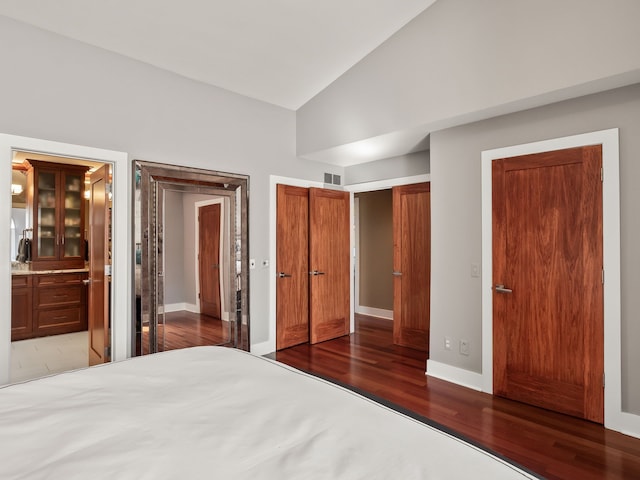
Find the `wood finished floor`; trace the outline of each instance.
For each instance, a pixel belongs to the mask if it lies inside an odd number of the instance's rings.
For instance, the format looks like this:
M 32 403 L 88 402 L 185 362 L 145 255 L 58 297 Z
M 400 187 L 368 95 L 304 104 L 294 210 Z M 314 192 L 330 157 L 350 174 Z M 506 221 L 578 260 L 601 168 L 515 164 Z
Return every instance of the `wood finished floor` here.
M 229 322 L 199 314 L 186 311 L 165 313 L 165 324 L 158 327 L 158 335 L 160 339 L 164 334 L 164 341 L 159 341 L 158 350 L 163 351 L 186 348 L 194 346 L 219 345 L 229 342 L 230 336 Z M 148 329 L 143 327 L 142 340 L 144 354 L 148 353 Z
M 640 479 L 640 440 L 604 428 L 600 425 L 472 390 L 425 375 L 427 354 L 392 344 L 391 321 L 356 315 L 356 334 L 314 345 L 304 344 L 275 353 L 277 360 L 297 368 L 361 389 L 435 421 L 549 479 Z

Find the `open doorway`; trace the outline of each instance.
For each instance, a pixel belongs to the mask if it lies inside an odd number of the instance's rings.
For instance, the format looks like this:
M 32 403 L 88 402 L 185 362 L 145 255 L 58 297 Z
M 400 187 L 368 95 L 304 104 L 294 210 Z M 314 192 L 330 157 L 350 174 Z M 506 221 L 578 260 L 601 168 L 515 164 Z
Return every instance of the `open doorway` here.
M 12 161 L 11 217 L 13 226 L 11 241 L 11 358 L 9 381 L 16 382 L 88 366 L 92 341 L 96 335 L 95 322 L 90 321 L 100 317 L 102 342 L 108 348 L 110 344 L 111 250 L 111 165 L 92 160 L 41 154 L 25 151 L 14 151 Z M 94 201 L 98 199 L 92 191 L 91 176 L 101 168 L 106 178 L 100 201 L 102 208 L 101 234 L 93 227 L 96 214 Z M 103 361 L 109 361 L 108 353 L 103 345 L 100 353 Z M 102 273 L 101 278 L 96 277 L 95 268 L 99 262 Z M 99 256 L 95 256 L 96 248 L 100 248 Z
M 355 331 L 357 335 L 376 331 L 381 348 L 409 348 L 423 352 L 428 359 L 429 347 L 430 257 L 430 182 L 417 182 L 374 189 L 359 188 L 354 194 L 354 251 Z

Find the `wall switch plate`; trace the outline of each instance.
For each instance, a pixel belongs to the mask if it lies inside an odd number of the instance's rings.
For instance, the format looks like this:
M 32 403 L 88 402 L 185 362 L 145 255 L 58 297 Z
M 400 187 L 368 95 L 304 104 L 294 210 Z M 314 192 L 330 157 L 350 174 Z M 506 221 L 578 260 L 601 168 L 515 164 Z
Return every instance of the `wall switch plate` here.
M 459 350 L 461 355 L 466 355 L 467 357 L 470 353 L 470 344 L 468 340 L 462 339 L 461 339 L 459 343 Z
M 480 276 L 480 264 L 478 263 L 471 263 L 471 277 L 475 278 L 479 278 Z

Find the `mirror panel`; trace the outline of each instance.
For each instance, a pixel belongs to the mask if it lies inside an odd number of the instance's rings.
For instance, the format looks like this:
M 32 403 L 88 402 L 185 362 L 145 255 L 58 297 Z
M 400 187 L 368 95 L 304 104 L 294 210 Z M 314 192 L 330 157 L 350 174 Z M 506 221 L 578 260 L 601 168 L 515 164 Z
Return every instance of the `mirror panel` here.
M 131 350 L 139 355 L 157 352 L 186 346 L 219 344 L 249 350 L 248 269 L 248 176 L 134 160 L 135 195 L 134 200 L 135 307 L 134 344 Z M 216 220 L 207 219 L 206 234 L 211 236 L 211 223 L 215 224 L 220 254 L 208 266 L 198 261 L 197 253 L 203 237 L 198 226 L 198 213 L 209 204 L 219 205 Z M 220 305 L 219 313 L 212 313 L 203 302 L 201 287 L 208 289 L 209 280 L 219 280 L 215 282 Z M 192 329 L 199 329 L 201 336 L 190 341 L 184 340 Z

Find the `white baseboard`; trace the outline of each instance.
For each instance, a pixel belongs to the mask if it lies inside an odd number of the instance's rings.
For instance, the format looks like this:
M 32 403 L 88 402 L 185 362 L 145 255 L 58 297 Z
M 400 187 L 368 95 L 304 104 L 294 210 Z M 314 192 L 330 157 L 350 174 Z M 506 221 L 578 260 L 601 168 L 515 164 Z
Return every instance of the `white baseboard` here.
M 180 303 L 166 304 L 164 306 L 164 313 L 167 313 L 179 311 L 188 311 L 194 313 L 198 313 L 197 305 L 184 302 Z
M 391 320 L 393 320 L 393 311 L 391 310 L 381 309 L 372 307 L 360 306 L 355 307 L 355 313 L 376 317 Z
M 428 359 L 427 362 L 427 369 L 426 374 L 430 376 L 476 390 L 482 391 L 483 380 L 481 374 L 445 364 Z
M 618 412 L 614 417 L 612 421 L 607 422 L 607 415 L 605 415 L 605 427 L 636 438 L 640 438 L 640 416 L 634 414 L 623 412 Z
M 270 341 L 265 341 L 267 342 L 263 342 L 256 344 L 252 344 L 250 347 L 250 353 L 260 356 L 265 355 L 271 353 L 275 351 L 275 346 L 274 342 Z

